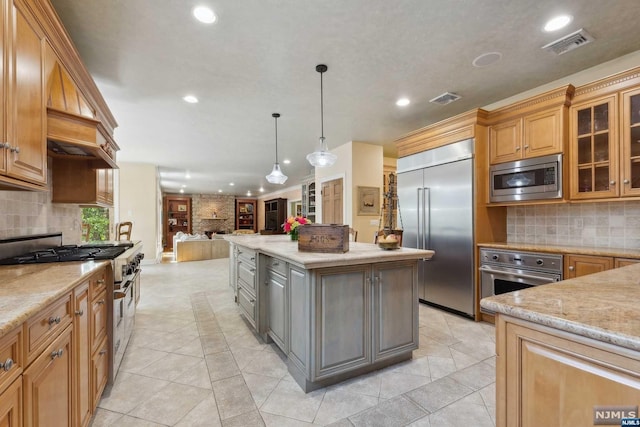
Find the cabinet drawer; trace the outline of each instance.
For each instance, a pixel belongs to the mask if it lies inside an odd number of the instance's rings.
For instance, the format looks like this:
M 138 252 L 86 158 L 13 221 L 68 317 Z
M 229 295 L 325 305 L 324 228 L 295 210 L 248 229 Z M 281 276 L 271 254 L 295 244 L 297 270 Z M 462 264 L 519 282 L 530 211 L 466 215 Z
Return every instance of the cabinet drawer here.
M 241 261 L 238 266 L 238 277 L 249 290 L 255 295 L 256 283 L 256 268 Z
M 108 346 L 107 348 L 108 341 L 105 337 L 99 344 L 98 348 L 94 353 L 92 357 L 91 364 L 92 388 L 91 392 L 92 404 L 92 408 L 96 407 L 100 399 L 107 382 L 109 365 Z
M 266 264 L 266 268 L 278 273 L 285 277 L 286 277 L 287 273 L 287 263 L 284 261 L 277 258 L 265 257 Z
M 21 374 L 24 366 L 22 348 L 22 325 L 0 338 L 0 394 Z
M 90 282 L 90 292 L 89 296 L 92 301 L 98 297 L 102 293 L 106 291 L 106 274 L 105 270 L 101 270 L 99 273 L 91 277 Z
M 256 311 L 255 297 L 248 293 L 243 287 L 238 287 L 238 302 L 240 307 L 244 313 L 247 317 L 250 323 L 255 327 L 255 315 L 256 317 L 255 309 Z
M 106 293 L 106 289 L 92 302 L 91 315 L 91 352 L 95 351 L 103 338 L 106 337 L 107 329 L 107 314 Z
M 68 293 L 65 297 L 53 303 L 42 311 L 34 316 L 25 323 L 26 347 L 25 352 L 27 365 L 31 363 L 40 352 L 68 325 L 72 322 L 72 316 L 71 314 L 73 310 L 71 293 Z
M 253 250 L 248 249 L 243 247 L 239 247 L 238 250 L 238 259 L 239 261 L 252 266 L 255 267 L 256 265 L 256 252 Z

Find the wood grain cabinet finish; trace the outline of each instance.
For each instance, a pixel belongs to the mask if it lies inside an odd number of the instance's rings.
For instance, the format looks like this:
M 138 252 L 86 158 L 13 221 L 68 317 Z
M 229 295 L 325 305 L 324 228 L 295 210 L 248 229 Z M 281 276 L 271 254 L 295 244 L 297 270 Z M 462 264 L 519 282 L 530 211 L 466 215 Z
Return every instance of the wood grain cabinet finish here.
M 14 380 L 4 392 L 0 392 L 0 426 L 5 427 L 18 427 L 23 425 L 22 417 L 23 409 L 22 379 L 20 376 L 18 379 Z
M 640 263 L 640 259 L 635 259 L 619 258 L 615 258 L 614 261 L 614 268 L 618 268 L 623 267 L 630 265 L 637 264 L 635 263 Z
M 74 332 L 73 336 L 74 384 L 74 425 L 81 427 L 85 427 L 89 422 L 92 414 L 91 383 L 90 371 L 91 367 L 91 319 L 89 295 L 89 280 L 74 288 Z
M 108 341 L 107 337 L 104 337 L 95 351 L 92 355 L 91 364 L 91 387 L 90 392 L 92 409 L 96 409 L 107 383 L 109 366 L 108 347 Z
M 113 207 L 113 169 L 93 169 L 86 162 L 73 159 L 61 158 L 56 158 L 52 170 L 52 203 L 74 203 L 86 206 L 109 207 Z
M 37 357 L 41 354 L 45 346 L 68 325 L 73 321 L 72 315 L 73 311 L 72 297 L 71 292 L 28 320 L 25 324 L 25 340 L 26 346 L 25 351 L 26 357 L 26 363 L 29 364 Z
M 563 279 L 569 279 L 596 273 L 614 268 L 614 261 L 612 257 L 593 256 L 568 254 L 564 256 L 564 272 Z
M 47 173 L 46 127 L 45 100 L 43 69 L 46 42 L 43 31 L 24 0 L 4 0 L 2 4 L 2 20 L 3 36 L 8 37 L 2 40 L 4 92 L 2 102 L 5 118 L 0 139 L 3 144 L 0 171 L 0 187 L 37 190 L 43 189 L 46 183 Z M 5 7 L 6 2 L 10 3 Z
M 20 326 L 10 332 L 0 339 L 0 393 L 17 378 L 21 375 L 25 365 L 24 361 L 23 346 L 23 338 L 22 327 Z
M 579 425 L 584 426 L 594 425 L 594 406 L 636 406 L 640 400 L 640 354 L 634 351 L 599 342 L 583 337 L 498 314 L 496 325 L 497 360 L 496 391 L 497 406 L 496 411 L 497 427 L 521 426 L 526 427 Z
M 24 372 L 23 376 L 24 398 L 24 426 L 29 427 L 74 427 L 73 400 L 73 392 L 74 388 L 73 379 L 73 351 L 72 334 L 73 326 L 69 325 L 37 358 Z

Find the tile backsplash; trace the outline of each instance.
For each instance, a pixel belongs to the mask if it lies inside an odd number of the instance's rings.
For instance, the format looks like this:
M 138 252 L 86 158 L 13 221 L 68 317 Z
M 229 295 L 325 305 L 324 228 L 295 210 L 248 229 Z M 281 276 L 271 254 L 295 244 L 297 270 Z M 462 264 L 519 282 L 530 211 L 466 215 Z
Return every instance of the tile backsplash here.
M 622 201 L 614 202 L 586 203 L 507 207 L 507 242 L 512 243 L 527 243 L 554 244 L 587 247 L 606 247 L 632 249 L 640 249 L 640 201 Z
M 81 210 L 77 204 L 52 204 L 50 192 L 10 191 L 0 191 L 0 239 L 18 236 L 56 232 L 63 232 L 63 244 L 77 244 L 81 238 Z

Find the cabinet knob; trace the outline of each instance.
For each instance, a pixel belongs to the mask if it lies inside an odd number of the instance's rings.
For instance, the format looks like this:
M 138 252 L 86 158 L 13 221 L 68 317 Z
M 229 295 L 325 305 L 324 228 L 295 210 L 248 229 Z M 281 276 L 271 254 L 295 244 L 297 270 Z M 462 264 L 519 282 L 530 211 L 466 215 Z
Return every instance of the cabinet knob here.
M 20 148 L 18 147 L 14 147 L 10 148 L 10 151 L 15 153 L 19 153 L 20 152 Z
M 0 143 L 0 150 L 1 148 L 5 148 L 9 145 L 7 143 L 1 142 Z
M 515 151 L 520 151 L 521 147 L 520 148 L 519 146 L 515 148 Z
M 49 325 L 58 324 L 59 324 L 61 320 L 60 316 L 56 316 L 56 317 L 51 316 L 48 321 Z
M 100 351 L 99 354 L 102 355 L 106 354 L 107 353 L 107 349 L 104 349 Z
M 58 349 L 57 351 L 53 351 L 50 356 L 52 360 L 53 360 L 62 356 L 64 352 L 63 349 Z
M 105 280 L 103 279 L 98 279 L 97 282 L 97 284 L 102 285 L 106 284 L 105 283 Z
M 574 271 L 575 269 L 575 267 L 573 266 L 569 266 L 569 271 Z
M 616 183 L 616 181 L 615 180 L 611 180 L 610 183 L 610 185 L 615 185 Z
M 14 361 L 10 358 L 8 358 L 4 363 L 0 362 L 0 369 L 2 369 L 6 372 L 7 372 L 13 367 L 14 363 Z
M 97 304 L 101 304 L 100 305 L 105 303 L 105 301 L 106 300 L 102 299 L 98 301 L 97 300 Z
M 82 309 L 81 310 L 76 310 L 75 313 L 77 316 L 82 316 L 84 313 Z
M 529 145 L 525 145 L 524 147 L 525 149 L 529 149 Z
M 625 184 L 629 184 L 630 182 L 630 180 L 628 179 L 624 179 L 623 182 Z

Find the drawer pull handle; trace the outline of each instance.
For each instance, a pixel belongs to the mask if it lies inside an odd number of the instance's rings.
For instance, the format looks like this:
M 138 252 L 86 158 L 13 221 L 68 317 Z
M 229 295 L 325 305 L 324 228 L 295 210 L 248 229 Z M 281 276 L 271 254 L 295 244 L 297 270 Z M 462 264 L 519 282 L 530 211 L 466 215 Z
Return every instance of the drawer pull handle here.
M 56 316 L 56 317 L 51 316 L 48 321 L 49 325 L 58 324 L 62 321 L 61 320 L 60 316 Z
M 75 313 L 77 316 L 82 316 L 84 313 L 82 309 L 81 310 L 76 310 Z
M 105 303 L 105 301 L 106 300 L 102 299 L 98 301 L 97 300 L 97 304 L 101 304 L 100 305 Z
M 13 367 L 14 363 L 14 361 L 10 358 L 8 358 L 4 363 L 0 362 L 0 369 L 2 369 L 6 372 L 7 372 Z
M 255 299 L 250 299 L 249 302 L 251 303 L 255 303 Z
M 271 264 L 274 266 L 278 266 L 281 264 L 277 261 L 275 261 Z
M 97 282 L 98 285 L 103 285 L 105 284 L 105 280 L 103 279 L 98 279 Z
M 107 349 L 104 349 L 100 351 L 99 354 L 102 355 L 106 354 L 107 353 Z
M 574 271 L 575 269 L 575 267 L 573 266 L 569 266 L 569 268 L 567 268 L 571 271 Z
M 251 261 L 255 261 L 255 257 L 251 257 L 250 259 Z
M 63 349 L 58 349 L 57 351 L 53 351 L 50 356 L 52 360 L 55 360 L 57 358 L 62 357 L 63 353 L 64 353 Z

